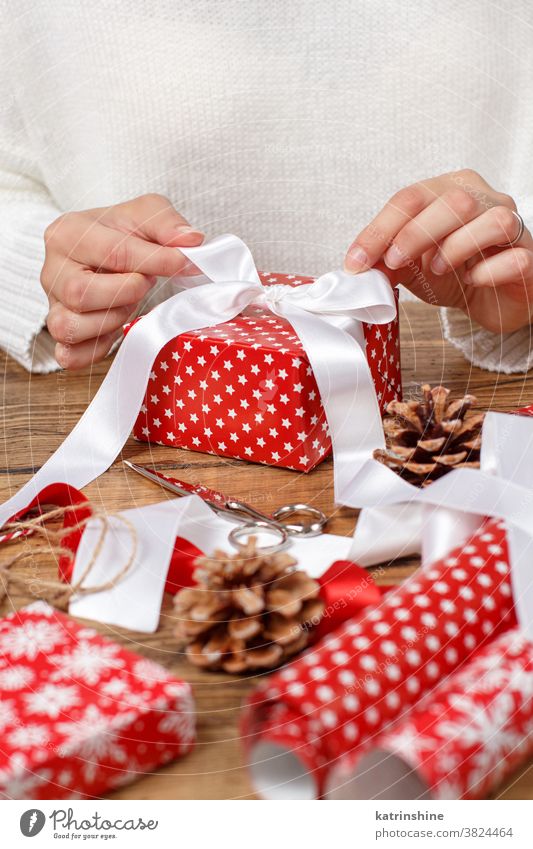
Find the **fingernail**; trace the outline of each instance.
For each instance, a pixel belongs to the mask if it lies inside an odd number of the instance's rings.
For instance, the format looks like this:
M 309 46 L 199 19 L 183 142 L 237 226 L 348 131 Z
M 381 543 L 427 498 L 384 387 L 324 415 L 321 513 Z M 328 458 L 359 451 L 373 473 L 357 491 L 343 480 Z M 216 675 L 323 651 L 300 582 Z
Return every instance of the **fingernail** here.
M 405 264 L 407 260 L 406 254 L 400 250 L 397 246 L 393 244 L 388 250 L 385 254 L 384 259 L 386 265 L 391 269 L 395 269 L 399 268 Z
M 347 253 L 344 263 L 344 267 L 347 272 L 357 272 L 369 266 L 368 256 L 365 250 L 361 246 L 356 246 Z
M 448 264 L 441 254 L 436 254 L 431 263 L 431 269 L 434 273 L 439 274 L 443 274 L 448 268 Z
M 181 225 L 176 228 L 178 234 L 186 236 L 192 236 L 204 238 L 204 233 L 188 225 Z
M 70 357 L 70 346 L 58 342 L 55 346 L 55 357 L 57 361 L 61 368 L 67 368 Z
M 152 287 L 157 283 L 158 277 L 155 275 L 147 275 L 147 279 L 149 283 Z
M 470 284 L 472 283 L 472 279 L 470 271 L 466 270 L 462 275 L 462 279 L 464 283 Z

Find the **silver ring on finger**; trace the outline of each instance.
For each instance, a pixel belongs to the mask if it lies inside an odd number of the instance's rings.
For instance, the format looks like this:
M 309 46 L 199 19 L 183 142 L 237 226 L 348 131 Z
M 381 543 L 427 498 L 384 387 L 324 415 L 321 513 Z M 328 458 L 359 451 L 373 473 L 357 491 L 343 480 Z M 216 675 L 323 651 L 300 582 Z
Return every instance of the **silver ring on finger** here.
M 516 211 L 512 210 L 513 216 L 517 219 L 519 227 L 517 235 L 511 240 L 504 244 L 499 244 L 495 247 L 503 248 L 507 248 L 514 245 L 519 242 L 523 235 L 525 228 L 525 224 L 523 219 L 521 215 Z

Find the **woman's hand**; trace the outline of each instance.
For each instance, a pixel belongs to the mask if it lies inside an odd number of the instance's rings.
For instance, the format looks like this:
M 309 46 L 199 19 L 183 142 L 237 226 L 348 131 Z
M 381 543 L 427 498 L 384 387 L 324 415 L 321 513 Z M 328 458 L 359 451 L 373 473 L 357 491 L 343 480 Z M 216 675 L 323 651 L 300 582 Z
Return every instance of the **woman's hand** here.
M 135 311 L 139 303 L 153 286 L 158 276 L 168 277 L 193 270 L 185 257 L 175 248 L 198 246 L 203 240 L 203 234 L 193 229 L 164 196 L 149 194 L 115 206 L 64 214 L 48 227 L 45 234 L 46 255 L 41 275 L 41 283 L 49 299 L 48 329 L 56 341 L 55 356 L 61 366 L 72 369 L 80 368 L 105 357 L 114 342 L 120 335 L 122 326 Z
M 533 238 L 526 229 L 519 240 L 511 245 L 520 231 L 520 220 L 512 213 L 517 209 L 512 198 L 493 189 L 476 172 L 465 170 L 447 174 L 406 187 L 393 196 L 375 218 L 357 237 L 347 252 L 344 268 L 355 273 L 376 265 L 386 272 L 393 283 L 402 283 L 423 300 L 443 306 L 459 307 L 474 320 L 493 332 L 508 332 L 530 324 L 533 314 Z

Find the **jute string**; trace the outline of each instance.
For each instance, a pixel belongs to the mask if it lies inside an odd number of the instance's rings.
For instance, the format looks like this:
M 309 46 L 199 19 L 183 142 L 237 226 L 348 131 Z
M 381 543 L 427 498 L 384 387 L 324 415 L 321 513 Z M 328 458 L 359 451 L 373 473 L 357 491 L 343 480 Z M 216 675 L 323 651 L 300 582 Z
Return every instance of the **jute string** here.
M 128 573 L 135 561 L 138 547 L 136 529 L 124 516 L 118 513 L 109 514 L 96 510 L 88 503 L 83 505 L 83 509 L 91 509 L 91 514 L 68 526 L 57 529 L 50 528 L 47 523 L 63 519 L 66 514 L 82 509 L 79 504 L 51 509 L 35 517 L 14 521 L 1 528 L 3 532 L 22 532 L 24 536 L 19 536 L 8 543 L 9 549 L 16 543 L 18 549 L 23 544 L 23 549 L 0 560 L 0 603 L 4 598 L 21 592 L 25 595 L 29 593 L 62 609 L 66 609 L 72 596 L 96 593 L 112 588 Z M 64 543 L 65 537 L 85 528 L 88 522 L 98 520 L 100 524 L 100 532 L 88 563 L 79 579 L 72 585 L 59 580 L 51 580 L 39 575 L 30 575 L 18 573 L 12 567 L 41 555 L 55 556 L 56 561 L 62 556 L 74 557 L 73 552 Z M 94 566 L 101 552 L 105 538 L 110 529 L 111 518 L 118 519 L 129 530 L 131 537 L 131 550 L 125 562 L 112 578 L 101 584 L 89 587 L 83 587 L 84 582 Z M 34 535 L 47 544 L 30 544 L 26 538 L 30 535 Z

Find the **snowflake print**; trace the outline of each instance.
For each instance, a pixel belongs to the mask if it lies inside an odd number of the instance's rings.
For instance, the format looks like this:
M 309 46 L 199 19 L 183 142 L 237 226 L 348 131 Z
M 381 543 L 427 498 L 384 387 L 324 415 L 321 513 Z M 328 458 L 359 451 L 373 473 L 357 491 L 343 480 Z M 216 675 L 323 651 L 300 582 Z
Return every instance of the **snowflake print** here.
M 107 692 L 105 697 L 99 702 L 104 706 L 112 705 L 114 711 L 118 712 L 123 711 L 127 711 L 132 708 L 146 709 L 150 704 L 150 700 L 152 695 L 152 691 L 147 691 L 144 693 L 137 693 L 126 690 L 119 696 L 110 696 Z
M 0 669 L 0 691 L 15 690 L 23 690 L 31 684 L 35 677 L 35 672 L 28 666 L 10 666 L 5 669 Z
M 479 665 L 475 667 L 473 671 L 476 676 L 478 682 L 476 688 L 485 693 L 493 693 L 510 686 L 514 689 L 526 694 L 530 694 L 533 699 L 533 670 L 525 669 L 521 663 L 517 662 L 508 663 L 507 665 L 503 664 L 501 658 L 497 658 L 498 662 L 494 662 L 490 669 L 484 665 Z
M 179 712 L 171 712 L 160 721 L 158 728 L 159 731 L 166 734 L 176 734 L 183 741 L 183 745 L 186 746 L 193 742 L 195 735 L 195 723 L 193 714 L 186 714 Z
M 75 756 L 83 761 L 82 770 L 85 778 L 92 783 L 98 774 L 98 768 L 101 761 L 110 760 L 117 764 L 123 764 L 127 761 L 126 751 L 117 738 L 120 728 L 126 725 L 134 718 L 134 714 L 123 714 L 119 723 L 115 717 L 103 713 L 95 704 L 89 704 L 77 721 L 59 722 L 56 727 L 58 732 L 64 739 L 60 746 L 61 754 L 65 756 Z
M 25 723 L 10 733 L 7 738 L 10 745 L 17 748 L 26 749 L 31 749 L 43 746 L 47 743 L 49 736 L 49 729 L 44 725 L 29 723 Z
M 393 737 L 393 746 L 394 752 L 404 757 L 409 764 L 418 767 L 423 760 L 428 748 L 428 742 L 432 746 L 432 739 L 426 737 L 420 733 L 418 729 L 407 722 L 404 726 L 400 727 Z
M 19 800 L 28 799 L 32 799 L 36 797 L 37 788 L 48 780 L 51 776 L 51 771 L 47 770 L 40 770 L 38 774 L 30 769 L 28 758 L 23 753 L 17 753 L 10 758 L 6 767 L 0 769 L 0 798 Z
M 154 684 L 168 681 L 170 677 L 168 672 L 159 664 L 144 658 L 135 663 L 133 669 L 135 675 L 149 686 Z
M 4 731 L 7 728 L 15 723 L 17 717 L 14 700 L 0 700 L 0 731 Z
M 14 665 L 0 670 L 0 691 L 12 691 L 24 689 L 30 685 L 35 678 L 35 674 L 31 668 L 27 666 L 18 665 Z
M 172 680 L 162 682 L 165 695 L 169 698 L 176 700 L 185 698 L 189 698 L 189 686 L 184 682 L 180 682 Z
M 138 780 L 148 773 L 156 769 L 160 764 L 157 763 L 153 765 L 147 764 L 140 764 L 134 759 L 130 757 L 128 759 L 128 768 L 120 771 L 117 770 L 116 775 L 110 777 L 109 782 L 109 788 L 119 788 L 134 781 Z
M 54 684 L 48 684 L 35 691 L 25 695 L 26 710 L 28 714 L 42 714 L 52 718 L 56 718 L 65 711 L 79 703 L 80 699 L 78 688 L 73 686 Z
M 0 653 L 8 655 L 13 659 L 25 658 L 30 661 L 35 660 L 40 653 L 48 653 L 64 640 L 64 632 L 60 625 L 43 620 L 29 620 L 18 626 L 11 625 L 4 632 L 0 632 Z
M 57 613 L 56 609 L 45 601 L 37 601 L 28 606 L 25 610 L 34 615 L 36 615 L 41 618 L 50 618 L 55 617 Z
M 446 778 L 441 781 L 436 789 L 438 799 L 443 800 L 457 800 L 463 798 L 464 788 L 460 780 L 446 775 Z
M 125 680 L 117 677 L 110 680 L 102 685 L 101 689 L 102 693 L 106 694 L 107 696 L 114 697 L 120 696 L 128 692 L 128 686 Z
M 79 679 L 91 686 L 97 684 L 103 674 L 111 670 L 116 670 L 124 666 L 124 661 L 118 657 L 119 647 L 111 644 L 98 643 L 88 640 L 80 640 L 69 654 L 52 656 L 50 661 L 57 668 L 50 678 L 55 681 L 65 678 Z
M 436 727 L 437 732 L 446 739 L 452 739 L 459 736 L 464 743 L 473 746 L 477 745 L 490 746 L 497 732 L 501 730 L 515 711 L 515 706 L 512 693 L 504 691 L 487 703 L 479 704 L 475 697 L 469 694 L 458 695 L 452 694 L 449 701 L 453 713 L 457 714 L 456 718 L 445 719 L 438 723 Z
M 0 622 L 0 636 L 11 651 L 0 658 L 0 798 L 82 798 L 125 783 L 188 750 L 194 737 L 194 710 L 189 685 L 172 678 L 162 667 L 103 639 L 94 629 L 79 626 L 72 620 L 45 605 L 41 614 L 35 605 L 9 616 Z M 167 720 L 168 734 L 160 733 L 161 745 L 148 732 L 148 721 L 153 728 L 161 720 Z M 30 637 L 39 643 L 38 649 L 30 645 Z M 44 645 L 51 647 L 46 653 L 42 649 Z M 181 721 L 171 716 L 181 714 Z
M 189 745 L 195 740 L 195 717 L 194 706 L 191 698 L 181 701 L 178 705 L 176 710 L 168 712 L 158 724 L 158 730 L 163 733 L 177 735 L 183 742 L 184 747 Z

